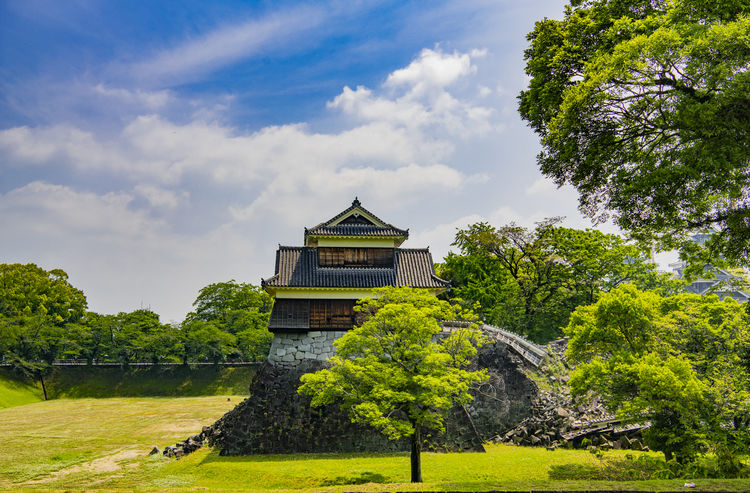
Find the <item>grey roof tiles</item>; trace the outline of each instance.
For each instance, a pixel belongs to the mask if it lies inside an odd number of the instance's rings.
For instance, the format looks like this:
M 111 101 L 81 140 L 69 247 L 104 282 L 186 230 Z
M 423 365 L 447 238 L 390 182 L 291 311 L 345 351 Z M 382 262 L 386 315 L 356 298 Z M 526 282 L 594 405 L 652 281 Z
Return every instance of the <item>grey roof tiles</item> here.
M 276 271 L 274 276 L 261 282 L 264 287 L 316 287 L 339 288 L 371 288 L 387 286 L 408 286 L 420 288 L 448 288 L 451 284 L 435 275 L 431 255 L 428 249 L 394 249 L 394 268 L 364 267 L 319 267 L 315 247 L 300 247 L 280 246 L 277 252 Z

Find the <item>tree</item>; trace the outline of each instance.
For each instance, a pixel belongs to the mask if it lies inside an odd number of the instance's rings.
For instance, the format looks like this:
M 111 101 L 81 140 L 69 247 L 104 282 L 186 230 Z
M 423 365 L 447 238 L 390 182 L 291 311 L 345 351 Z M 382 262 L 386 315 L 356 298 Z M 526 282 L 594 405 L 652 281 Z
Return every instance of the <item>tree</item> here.
M 29 377 L 39 380 L 46 400 L 47 396 L 44 380 L 52 362 L 60 356 L 71 343 L 71 328 L 83 318 L 87 304 L 83 292 L 69 284 L 67 274 L 59 268 L 47 271 L 33 264 L 0 264 L 0 347 L 3 351 L 3 358 L 12 364 L 16 370 Z
M 272 298 L 261 288 L 251 284 L 241 283 L 232 280 L 227 282 L 214 283 L 202 288 L 193 304 L 195 311 L 187 315 L 185 323 L 189 324 L 195 321 L 209 322 L 219 329 L 232 335 L 233 345 L 238 353 L 246 360 L 259 360 L 267 356 L 273 336 L 267 329 L 270 313 L 273 303 Z
M 454 284 L 453 294 L 462 299 L 480 304 L 480 309 L 487 321 L 526 335 L 539 342 L 545 342 L 559 336 L 575 306 L 593 303 L 602 291 L 607 291 L 624 282 L 636 282 L 643 287 L 670 291 L 678 289 L 678 284 L 657 273 L 646 252 L 615 235 L 608 235 L 595 230 L 580 230 L 558 226 L 559 219 L 552 218 L 541 222 L 532 231 L 512 223 L 496 228 L 486 223 L 477 223 L 457 232 L 454 244 L 460 248 L 460 255 L 450 254 L 438 272 Z
M 653 293 L 640 291 L 630 284 L 602 295 L 596 304 L 578 308 L 573 314 L 566 331 L 570 338 L 567 355 L 570 362 L 577 364 L 570 381 L 572 393 L 580 396 L 592 391 L 601 396 L 606 406 L 631 422 L 651 421 L 651 426 L 644 433 L 644 438 L 651 449 L 662 451 L 667 460 L 675 459 L 682 463 L 691 461 L 701 452 L 709 450 L 715 453 L 725 474 L 736 474 L 742 467 L 738 457 L 750 451 L 750 379 L 742 355 L 748 354 L 750 339 L 747 316 L 741 305 L 730 299 L 722 301 L 716 296 L 684 294 L 663 298 Z
M 299 393 L 312 395 L 312 407 L 341 401 L 341 408 L 347 411 L 352 421 L 373 426 L 391 439 L 411 437 L 411 482 L 421 482 L 421 430 L 426 427 L 442 430 L 445 417 L 455 403 L 464 404 L 472 399 L 468 391 L 471 385 L 486 379 L 485 371 L 467 371 L 482 339 L 480 333 L 472 328 L 459 329 L 442 338 L 439 320 L 468 316 L 444 301 L 438 300 L 426 291 L 407 288 L 383 288 L 376 291 L 377 299 L 365 299 L 358 302 L 358 309 L 371 315 L 365 322 L 335 341 L 336 355 L 328 361 L 331 367 L 302 376 Z
M 126 368 L 131 362 L 149 359 L 152 363 L 157 364 L 168 354 L 170 344 L 166 340 L 169 336 L 169 329 L 167 325 L 160 324 L 159 315 L 147 309 L 138 309 L 131 312 L 121 312 L 111 317 L 106 324 L 112 332 L 112 342 L 111 351 L 116 359 Z
M 667 249 L 684 246 L 683 253 L 702 266 L 707 256 L 744 264 L 750 263 L 750 18 L 750 3 L 745 0 L 714 2 L 699 0 L 571 0 L 562 20 L 543 19 L 528 36 L 530 47 L 525 51 L 526 71 L 531 78 L 528 89 L 520 93 L 520 114 L 541 138 L 543 150 L 537 159 L 543 173 L 560 185 L 571 183 L 580 192 L 580 208 L 586 214 L 603 220 L 611 213 L 623 229 L 631 232 L 635 239 Z M 712 229 L 717 232 L 702 247 L 685 240 L 692 231 Z
M 197 361 L 207 359 L 217 364 L 223 360 L 236 349 L 236 337 L 218 328 L 213 323 L 200 320 L 191 320 L 181 324 L 177 338 L 179 351 L 183 364 L 187 366 L 190 359 Z

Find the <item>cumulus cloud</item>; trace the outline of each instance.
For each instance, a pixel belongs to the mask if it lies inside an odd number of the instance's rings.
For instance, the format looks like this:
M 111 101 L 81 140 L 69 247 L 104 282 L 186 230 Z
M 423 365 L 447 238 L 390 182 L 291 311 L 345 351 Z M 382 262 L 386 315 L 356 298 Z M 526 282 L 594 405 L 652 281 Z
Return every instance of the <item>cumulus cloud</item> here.
M 179 321 L 190 308 L 199 288 L 209 283 L 241 276 L 260 268 L 246 253 L 258 249 L 253 237 L 229 224 L 216 227 L 202 234 L 187 236 L 174 232 L 167 222 L 153 217 L 146 210 L 133 208 L 134 195 L 127 193 L 96 193 L 38 181 L 0 194 L 0 228 L 13 234 L 0 236 L 0 245 L 6 262 L 27 262 L 31 259 L 46 268 L 62 267 L 68 272 L 72 284 L 84 290 L 93 309 L 101 312 L 110 313 L 147 306 L 171 320 Z
M 464 138 L 484 134 L 496 127 L 492 120 L 494 109 L 477 105 L 470 101 L 456 98 L 448 89 L 452 84 L 476 72 L 476 66 L 472 64 L 472 59 L 484 55 L 484 51 L 475 50 L 470 53 L 445 53 L 440 50 L 425 49 L 409 66 L 392 72 L 385 81 L 382 94 L 377 95 L 369 88 L 359 86 L 354 90 L 347 86 L 338 96 L 328 103 L 329 108 L 339 109 L 343 114 L 361 121 L 386 121 L 416 133 L 421 132 L 458 134 Z
M 177 192 L 172 191 L 156 186 L 148 184 L 137 184 L 134 189 L 135 192 L 146 199 L 150 205 L 156 208 L 175 209 L 178 205 L 189 197 L 189 193 L 187 191 Z
M 164 192 L 179 186 L 190 175 L 219 184 L 250 186 L 263 190 L 248 204 L 238 204 L 234 210 L 236 217 L 244 217 L 274 201 L 287 200 L 293 195 L 316 197 L 328 196 L 336 190 L 353 191 L 365 186 L 381 197 L 405 191 L 413 195 L 435 188 L 454 190 L 482 177 L 466 175 L 444 164 L 454 150 L 456 136 L 480 135 L 492 126 L 493 110 L 453 96 L 444 86 L 473 73 L 472 58 L 482 54 L 444 53 L 438 50 L 424 50 L 408 67 L 393 72 L 384 85 L 404 85 L 404 95 L 389 95 L 386 86 L 376 91 L 361 86 L 354 90 L 346 87 L 328 106 L 357 119 L 357 123 L 337 132 L 322 133 L 313 131 L 305 124 L 290 124 L 266 127 L 251 133 L 243 133 L 232 127 L 202 119 L 178 125 L 156 114 L 142 115 L 132 120 L 116 135 L 103 136 L 71 125 L 58 125 L 47 127 L 19 127 L 0 131 L 0 153 L 9 165 L 66 166 L 82 172 L 116 176 L 140 187 L 134 190 L 156 207 L 175 208 L 181 196 Z M 152 104 L 159 105 L 169 94 L 149 95 L 98 86 L 97 91 L 118 98 L 154 98 Z M 427 96 L 418 88 L 426 86 L 441 88 Z M 151 189 L 139 184 L 149 182 Z
M 476 67 L 471 62 L 472 57 L 477 57 L 481 52 L 446 54 L 439 50 L 424 49 L 417 58 L 406 67 L 393 72 L 388 76 L 384 85 L 390 87 L 408 86 L 412 92 L 420 93 L 430 88 L 436 87 L 443 88 L 452 84 L 460 78 L 476 71 Z
M 471 183 L 484 180 L 483 176 L 468 176 L 450 167 L 439 164 L 423 166 L 413 164 L 393 169 L 379 169 L 371 167 L 353 168 L 344 168 L 336 170 L 315 170 L 310 174 L 300 173 L 280 175 L 269 184 L 256 200 L 246 207 L 232 207 L 232 215 L 239 220 L 247 220 L 272 213 L 289 224 L 320 220 L 318 211 L 327 209 L 326 205 L 332 203 L 344 204 L 359 192 L 366 191 L 370 197 L 381 202 L 397 200 L 403 206 L 416 202 L 426 193 L 432 194 L 456 191 Z M 281 198 L 287 206 L 280 210 L 279 203 Z
M 173 104 L 170 92 L 141 92 L 101 85 L 92 89 L 98 96 L 154 109 L 134 118 L 115 131 L 102 132 L 70 124 L 11 128 L 0 131 L 0 158 L 6 167 L 24 168 L 42 176 L 49 172 L 86 176 L 87 183 L 98 183 L 97 192 L 37 180 L 0 195 L 0 228 L 14 233 L 0 240 L 0 246 L 10 259 L 36 258 L 84 275 L 81 286 L 88 293 L 114 300 L 112 280 L 129 293 L 141 293 L 144 301 L 166 298 L 158 292 L 170 289 L 170 307 L 152 306 L 161 313 L 185 313 L 200 286 L 257 272 L 271 273 L 273 246 L 279 231 L 289 231 L 327 219 L 321 211 L 339 212 L 357 194 L 376 212 L 419 208 L 426 202 L 460 197 L 468 187 L 486 180 L 486 176 L 449 164 L 460 140 L 483 134 L 495 125 L 493 110 L 474 103 L 477 85 L 469 80 L 476 71 L 472 61 L 482 53 L 444 53 L 438 50 L 425 50 L 402 71 L 395 70 L 381 87 L 344 88 L 327 106 L 339 120 L 335 131 L 321 132 L 302 122 L 271 126 L 249 133 L 204 117 L 180 124 L 156 113 L 161 106 Z M 217 203 L 211 211 L 220 215 L 220 220 L 206 218 L 186 234 L 178 227 L 190 222 L 183 210 L 197 211 L 192 201 L 208 200 Z M 449 225 L 425 237 L 428 244 L 453 234 Z M 117 306 L 98 304 L 99 310 L 136 308 L 137 299 Z M 469 97 L 452 90 L 463 78 L 471 89 Z M 231 197 L 205 192 L 205 186 L 232 191 Z M 46 242 L 54 242 L 56 249 L 32 249 Z

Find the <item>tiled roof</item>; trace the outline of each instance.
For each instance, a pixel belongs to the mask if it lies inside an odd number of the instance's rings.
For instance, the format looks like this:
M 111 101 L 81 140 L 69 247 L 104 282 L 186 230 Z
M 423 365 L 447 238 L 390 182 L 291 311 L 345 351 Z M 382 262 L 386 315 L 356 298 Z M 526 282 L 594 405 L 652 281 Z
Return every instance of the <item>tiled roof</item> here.
M 351 206 L 327 221 L 321 223 L 310 228 L 305 228 L 305 242 L 309 235 L 318 236 L 357 236 L 380 237 L 401 237 L 408 240 L 408 230 L 404 230 L 387 223 L 362 206 L 359 200 L 355 198 Z M 356 208 L 370 216 L 382 225 L 345 223 L 333 224 L 346 216 Z
M 357 224 L 341 224 L 330 226 L 323 224 L 305 230 L 305 236 L 311 235 L 318 236 L 357 236 L 380 237 L 408 237 L 408 230 L 402 230 L 389 225 L 389 227 L 381 227 L 373 225 Z
M 308 247 L 294 247 L 280 246 L 277 251 L 276 272 L 274 276 L 262 282 L 263 287 L 320 287 L 371 288 L 387 286 L 408 286 L 420 288 L 449 288 L 449 282 L 435 276 L 431 255 L 428 249 L 394 249 L 394 268 L 352 267 L 317 267 L 316 248 Z

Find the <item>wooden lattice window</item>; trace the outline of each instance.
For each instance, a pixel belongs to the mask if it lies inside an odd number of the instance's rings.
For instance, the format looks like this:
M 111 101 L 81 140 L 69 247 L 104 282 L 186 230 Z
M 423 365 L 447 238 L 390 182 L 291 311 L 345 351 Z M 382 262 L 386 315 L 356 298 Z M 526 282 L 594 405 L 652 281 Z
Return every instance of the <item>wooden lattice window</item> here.
M 318 247 L 318 265 L 322 267 L 381 267 L 392 268 L 394 252 L 393 248 L 364 248 L 342 247 Z
M 354 324 L 355 314 L 353 308 L 356 300 L 310 300 L 310 329 L 330 329 L 347 330 L 352 328 Z
M 309 328 L 309 321 L 310 301 L 305 299 L 276 299 L 272 311 L 269 323 L 269 328 L 304 329 Z

